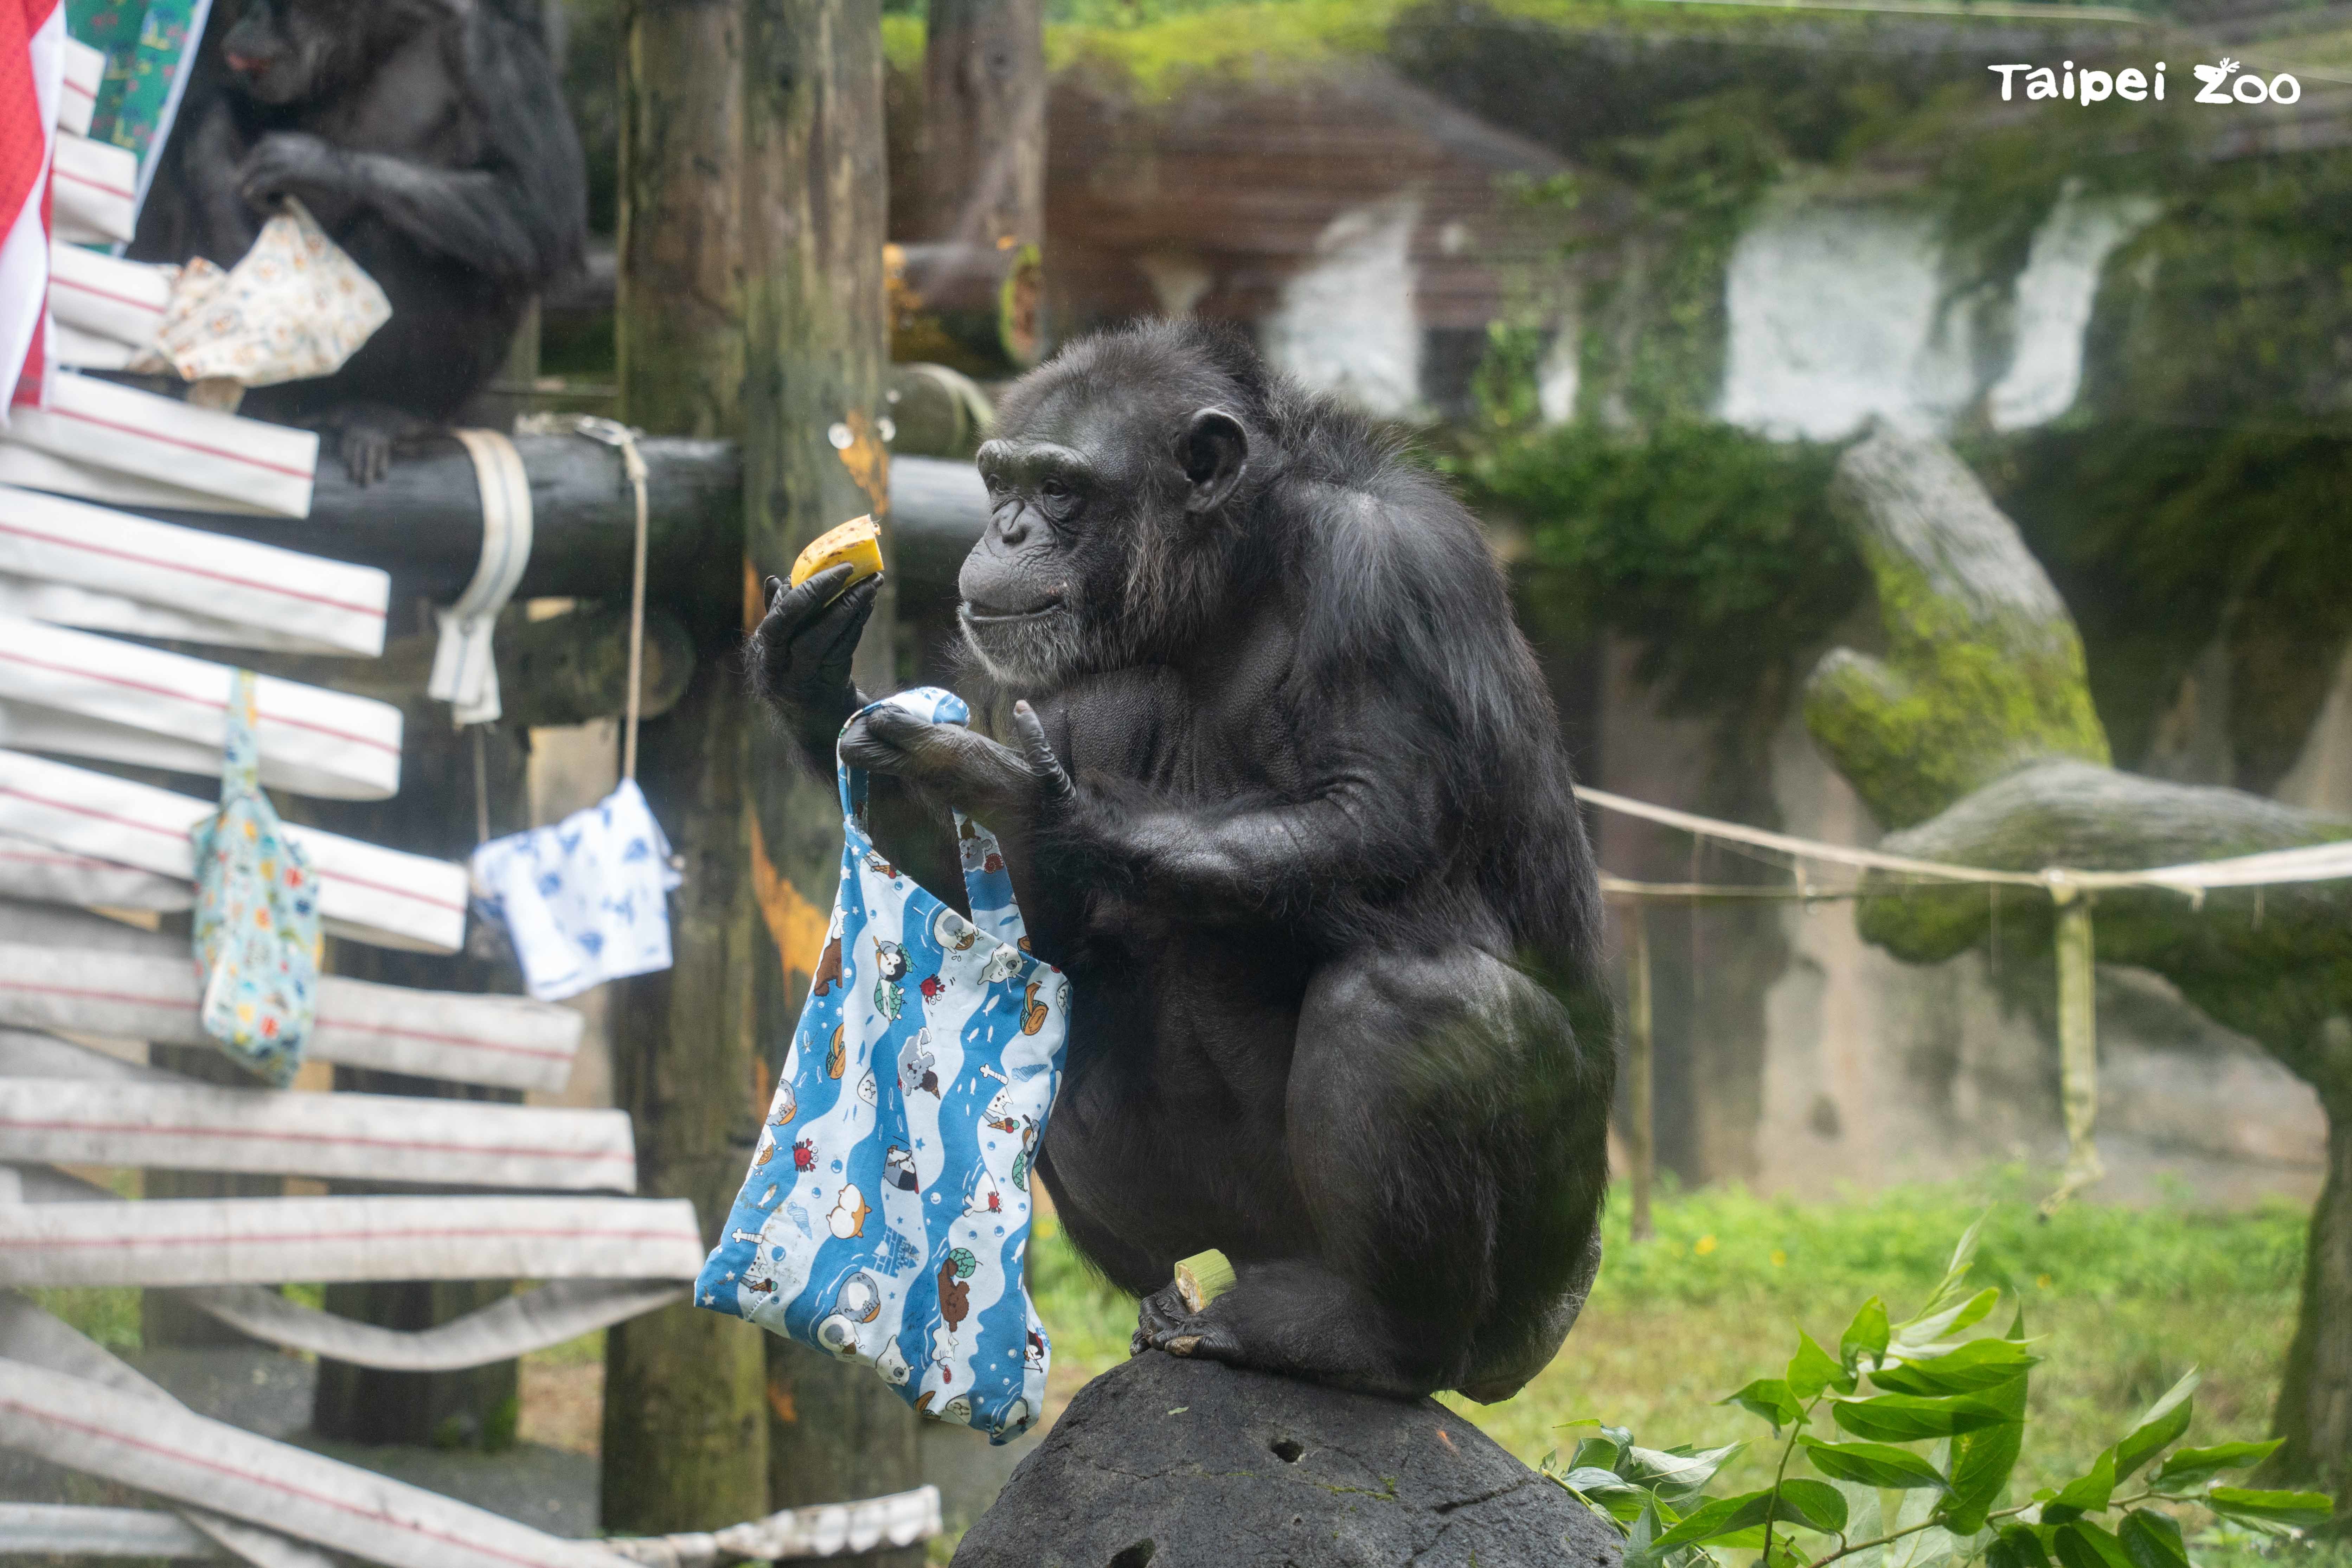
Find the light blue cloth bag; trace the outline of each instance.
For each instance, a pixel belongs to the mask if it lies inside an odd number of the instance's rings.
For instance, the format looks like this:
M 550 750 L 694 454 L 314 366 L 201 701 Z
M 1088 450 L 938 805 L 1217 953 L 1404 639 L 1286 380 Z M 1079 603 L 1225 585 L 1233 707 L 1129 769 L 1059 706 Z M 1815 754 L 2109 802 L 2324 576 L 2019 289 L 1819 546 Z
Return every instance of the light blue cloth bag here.
M 837 771 L 845 826 L 841 881 L 825 946 L 744 1186 L 697 1284 L 697 1301 L 875 1370 L 927 1418 L 976 1428 L 1001 1443 L 1026 1429 L 1042 1410 L 1050 1347 L 1026 1289 L 1024 1262 L 1033 1216 L 1031 1164 L 1065 1065 L 1069 985 L 1059 971 L 1032 955 L 996 839 L 956 814 L 970 921 L 902 875 L 874 850 L 865 821 L 865 774 L 842 763 Z M 950 691 L 924 687 L 878 702 L 936 722 L 966 723 L 968 707 Z

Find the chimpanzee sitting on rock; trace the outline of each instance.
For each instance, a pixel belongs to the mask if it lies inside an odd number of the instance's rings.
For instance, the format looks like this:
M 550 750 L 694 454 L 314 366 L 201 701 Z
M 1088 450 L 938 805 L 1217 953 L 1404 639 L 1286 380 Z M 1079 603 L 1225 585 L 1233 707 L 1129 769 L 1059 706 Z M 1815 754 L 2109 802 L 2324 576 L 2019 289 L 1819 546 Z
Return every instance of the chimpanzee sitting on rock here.
M 949 799 L 999 826 L 1034 942 L 1073 983 L 1068 1072 L 1036 1163 L 1072 1241 L 1117 1284 L 1144 1298 L 1135 1344 L 1397 1396 L 1453 1388 L 1488 1402 L 1515 1393 L 1558 1352 L 1597 1269 L 1613 1060 L 1600 967 L 1598 886 L 1553 709 L 1475 520 L 1360 418 L 1271 374 L 1244 338 L 1195 322 L 1154 322 L 1078 342 L 1012 390 L 979 459 L 993 517 L 961 572 L 961 623 L 979 675 L 1011 698 L 1018 747 L 884 712 L 859 721 L 841 741 L 852 763 L 902 781 L 900 832 Z M 751 675 L 815 765 L 829 771 L 835 735 L 860 704 L 849 661 L 876 592 L 840 567 L 776 595 L 751 649 Z M 1170 1286 L 1175 1261 L 1213 1247 L 1233 1259 L 1237 1283 L 1195 1316 Z M 877 784 L 870 812 L 887 851 L 894 827 Z
M 254 416 L 335 432 L 351 475 L 364 485 L 383 476 L 394 441 L 447 423 L 496 374 L 531 297 L 578 262 L 585 240 L 586 191 L 582 149 L 538 29 L 503 0 L 246 0 L 216 18 L 131 255 L 142 259 L 180 262 L 198 255 L 227 267 L 242 258 L 279 196 L 297 196 L 387 294 L 394 314 L 341 370 L 329 377 L 256 390 L 244 405 Z

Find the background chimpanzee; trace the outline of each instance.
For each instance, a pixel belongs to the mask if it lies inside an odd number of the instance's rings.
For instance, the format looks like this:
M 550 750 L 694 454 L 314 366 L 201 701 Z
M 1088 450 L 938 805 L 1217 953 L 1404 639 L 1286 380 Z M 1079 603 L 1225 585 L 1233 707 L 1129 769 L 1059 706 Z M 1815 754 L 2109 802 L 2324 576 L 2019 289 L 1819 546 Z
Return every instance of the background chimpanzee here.
M 961 621 L 980 676 L 1015 703 L 1018 752 L 961 730 L 883 715 L 860 721 L 843 740 L 851 762 L 914 785 L 897 809 L 950 796 L 1001 826 L 1034 942 L 1073 982 L 1069 1070 L 1037 1163 L 1072 1240 L 1118 1285 L 1144 1297 L 1136 1345 L 1407 1396 L 1450 1386 L 1486 1401 L 1511 1394 L 1557 1352 L 1596 1269 L 1613 1060 L 1600 974 L 1598 887 L 1553 710 L 1475 521 L 1351 414 L 1273 377 L 1243 338 L 1195 323 L 1154 323 L 1079 342 L 1013 388 L 979 458 L 994 517 L 961 572 Z M 848 660 L 874 595 L 840 568 L 775 596 L 751 651 L 752 677 L 820 768 L 856 705 Z M 1237 1265 L 1237 1285 L 1195 1317 L 1169 1287 L 1174 1261 L 1214 1246 Z M 877 789 L 874 821 L 887 848 L 894 827 Z
M 247 413 L 338 432 L 344 462 L 363 484 L 382 477 L 395 439 L 448 422 L 498 370 L 530 298 L 578 261 L 585 240 L 586 193 L 582 153 L 532 7 L 519 0 L 247 0 L 216 17 L 131 256 L 174 262 L 200 255 L 227 267 L 243 256 L 278 196 L 297 196 L 389 296 L 394 316 L 336 375 L 255 391 Z

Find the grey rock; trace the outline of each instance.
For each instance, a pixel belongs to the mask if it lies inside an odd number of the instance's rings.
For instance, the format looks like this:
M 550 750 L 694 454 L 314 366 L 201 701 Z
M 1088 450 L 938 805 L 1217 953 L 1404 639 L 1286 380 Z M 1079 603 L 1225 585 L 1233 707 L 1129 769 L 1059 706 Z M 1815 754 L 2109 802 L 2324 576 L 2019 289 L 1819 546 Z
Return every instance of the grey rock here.
M 1134 1359 L 1087 1384 L 1013 1475 L 996 1503 L 961 1540 L 953 1568 L 1618 1568 L 1623 1552 L 1617 1531 L 1465 1422 L 1433 1401 L 1390 1401 L 1153 1352 Z

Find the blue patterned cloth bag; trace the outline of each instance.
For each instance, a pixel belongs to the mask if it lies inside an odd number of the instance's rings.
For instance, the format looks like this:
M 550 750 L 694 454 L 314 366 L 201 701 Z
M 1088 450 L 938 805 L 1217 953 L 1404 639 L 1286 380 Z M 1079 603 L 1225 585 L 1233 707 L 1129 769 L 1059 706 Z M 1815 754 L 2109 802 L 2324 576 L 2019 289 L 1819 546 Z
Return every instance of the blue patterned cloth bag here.
M 248 670 L 236 672 L 228 705 L 219 811 L 192 830 L 196 890 L 194 945 L 202 986 L 200 1026 L 226 1054 L 264 1079 L 282 1089 L 297 1075 L 315 1016 L 315 991 L 322 944 L 317 881 L 259 784 L 256 677 Z
M 841 879 L 825 946 L 745 1183 L 696 1287 L 698 1303 L 873 1368 L 923 1415 L 1009 1441 L 1042 1412 L 1049 1348 L 1024 1282 L 1024 1255 L 1033 1218 L 1031 1163 L 1064 1068 L 1069 985 L 1058 970 L 1032 955 L 996 839 L 960 813 L 956 817 L 971 921 L 907 879 L 875 851 L 865 821 L 865 774 L 844 764 L 837 771 L 845 826 Z M 967 706 L 950 691 L 925 687 L 878 702 L 936 722 L 967 722 Z

